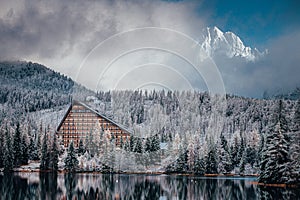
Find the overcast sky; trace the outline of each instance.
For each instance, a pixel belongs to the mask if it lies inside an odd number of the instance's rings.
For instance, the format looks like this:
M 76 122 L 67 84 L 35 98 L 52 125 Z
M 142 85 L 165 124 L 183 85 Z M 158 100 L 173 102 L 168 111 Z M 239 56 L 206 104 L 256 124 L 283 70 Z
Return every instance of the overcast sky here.
M 253 97 L 261 97 L 263 91 L 289 90 L 300 86 L 300 15 L 298 11 L 300 6 L 297 0 L 280 0 L 224 1 L 220 0 L 202 1 L 116 0 L 87 1 L 75 0 L 30 0 L 26 1 L 0 0 L 0 60 L 22 60 L 38 62 L 69 76 L 92 89 L 131 88 L 147 88 L 150 84 L 171 89 L 184 89 L 195 88 L 203 90 L 219 87 L 212 84 L 212 79 L 222 78 L 226 92 Z M 268 49 L 268 54 L 260 60 L 255 62 L 225 61 L 216 62 L 212 60 L 200 62 L 193 60 L 192 55 L 199 50 L 195 47 L 203 30 L 207 26 L 217 26 L 223 31 L 232 31 L 242 39 L 246 46 L 256 47 L 261 51 Z M 219 73 L 205 71 L 205 66 L 211 69 L 217 68 Z M 149 28 L 141 32 L 142 27 L 158 27 L 157 31 Z M 197 70 L 193 64 L 202 66 Z M 199 72 L 200 77 L 195 76 Z

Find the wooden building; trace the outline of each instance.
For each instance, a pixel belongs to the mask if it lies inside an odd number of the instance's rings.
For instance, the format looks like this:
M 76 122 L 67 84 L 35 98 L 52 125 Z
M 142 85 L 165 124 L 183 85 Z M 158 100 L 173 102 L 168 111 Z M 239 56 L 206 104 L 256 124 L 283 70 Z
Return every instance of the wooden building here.
M 99 130 L 99 128 L 95 130 L 95 126 L 100 127 L 102 131 L 109 131 L 110 134 L 114 136 L 116 145 L 119 146 L 121 142 L 121 136 L 124 143 L 130 139 L 130 131 L 125 128 L 112 120 L 101 114 L 87 105 L 81 102 L 73 101 L 69 108 L 67 112 L 60 123 L 56 131 L 58 137 L 63 143 L 65 147 L 68 147 L 71 141 L 73 141 L 75 147 L 79 147 L 80 138 L 84 142 L 86 137 L 91 133 L 91 131 Z

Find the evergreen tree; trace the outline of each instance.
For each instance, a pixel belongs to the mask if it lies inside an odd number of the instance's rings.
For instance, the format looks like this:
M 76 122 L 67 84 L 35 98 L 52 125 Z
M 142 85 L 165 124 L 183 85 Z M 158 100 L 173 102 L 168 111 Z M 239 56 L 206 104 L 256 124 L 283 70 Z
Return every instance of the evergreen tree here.
M 195 161 L 197 156 L 197 151 L 196 146 L 195 137 L 191 137 L 189 140 L 187 147 L 187 160 L 188 170 L 191 172 L 195 171 L 194 170 Z
M 258 156 L 257 160 L 258 158 L 258 163 L 260 163 L 262 159 L 262 156 L 265 143 L 265 138 L 263 134 L 261 137 L 261 138 L 258 151 Z
M 153 135 L 155 136 L 149 137 L 147 138 L 145 144 L 145 152 L 154 152 L 159 150 L 160 148 L 159 136 L 157 135 Z
M 129 146 L 130 144 L 130 149 L 132 152 L 141 153 L 142 153 L 143 150 L 142 143 L 141 139 L 137 137 L 131 136 L 130 138 L 130 142 Z
M 187 172 L 188 168 L 187 162 L 188 158 L 188 156 L 187 151 L 182 148 L 180 151 L 180 153 L 178 159 L 176 160 L 175 171 L 176 172 Z
M 41 153 L 42 155 L 41 149 L 42 151 L 41 142 L 41 135 L 43 135 L 43 132 L 40 132 L 39 134 L 38 132 L 35 143 L 35 148 L 37 152 L 37 159 L 33 159 L 36 160 L 40 160 L 41 158 Z
M 58 164 L 59 150 L 58 152 L 57 141 L 56 136 L 55 134 L 52 142 L 52 146 L 50 152 L 49 164 L 49 168 L 54 171 L 57 171 L 58 169 Z
M 140 138 L 136 138 L 135 143 L 135 145 L 134 152 L 141 153 L 143 152 L 142 141 Z
M 18 122 L 17 124 L 14 136 L 13 143 L 14 159 L 14 166 L 17 167 L 21 165 L 22 163 L 22 145 L 21 147 L 22 142 L 20 129 L 20 125 Z
M 242 157 L 239 164 L 239 168 L 240 174 L 244 174 L 245 172 L 246 158 L 246 152 L 244 151 L 242 155 Z
M 81 140 L 80 138 L 78 150 L 78 155 L 80 156 L 84 154 L 85 152 L 85 148 L 83 142 L 82 138 Z
M 130 146 L 130 139 L 127 138 L 124 144 L 124 147 L 123 147 L 125 151 L 131 151 Z
M 205 161 L 201 158 L 198 156 L 195 161 L 194 172 L 195 174 L 202 175 L 205 173 Z
M 220 143 L 218 152 L 219 158 L 218 169 L 219 173 L 226 174 L 231 172 L 233 168 L 230 155 L 228 146 L 227 141 L 222 133 L 220 136 Z
M 247 145 L 245 152 L 245 163 L 248 163 L 253 167 L 256 162 L 258 161 L 257 154 L 258 154 L 255 148 L 254 148 L 249 145 Z
M 288 167 L 286 171 L 285 176 L 287 178 L 289 178 L 285 181 L 290 184 L 295 184 L 299 186 L 300 186 L 300 131 L 298 131 L 293 133 L 293 143 L 292 141 L 290 156 L 291 154 L 291 163 L 288 165 L 286 166 Z
M 41 170 L 45 170 L 48 169 L 49 165 L 49 155 L 48 150 L 46 130 L 45 129 L 44 139 L 43 137 L 42 151 L 41 155 L 40 168 Z
M 39 160 L 38 149 L 37 150 L 37 145 L 34 139 L 34 136 L 32 135 L 30 135 L 30 140 L 28 150 L 29 148 L 29 159 L 32 160 Z
M 230 152 L 231 160 L 233 167 L 237 167 L 239 163 L 240 160 L 238 160 L 239 144 L 236 137 L 235 139 L 234 137 L 234 142 L 233 144 L 230 148 Z
M 266 141 L 262 154 L 262 157 L 260 165 L 260 172 L 259 181 L 265 183 L 282 183 L 287 181 L 288 177 L 286 177 L 287 169 L 290 164 L 289 153 L 289 139 L 285 133 L 289 130 L 288 127 L 287 122 L 283 114 L 283 105 L 280 99 L 278 107 L 275 111 L 275 122 L 276 122 L 275 126 L 271 128 L 267 134 Z
M 131 152 L 134 152 L 136 143 L 136 138 L 132 135 L 131 137 L 130 135 L 129 146 L 131 148 L 129 148 Z
M 289 169 L 285 170 L 290 173 L 285 175 L 289 178 L 288 179 L 287 182 L 291 184 L 295 184 L 299 186 L 300 186 L 300 99 L 298 99 L 294 115 L 294 131 L 292 134 L 292 142 L 290 156 L 291 154 L 291 162 L 289 166 L 288 164 Z
M 160 144 L 159 137 L 157 134 L 153 136 L 151 142 L 151 151 L 154 152 L 160 150 Z
M 215 146 L 214 144 L 210 144 L 209 150 L 207 156 L 206 154 L 205 165 L 205 173 L 210 174 L 214 174 L 218 173 L 217 164 L 216 153 Z
M 243 136 L 241 136 L 241 140 L 240 144 L 237 159 L 238 157 L 238 162 L 239 164 L 242 159 L 243 159 L 245 150 L 245 141 Z
M 149 137 L 146 138 L 145 147 L 145 152 L 151 152 L 151 138 Z
M 13 169 L 14 163 L 12 147 L 11 139 L 9 131 L 7 125 L 6 127 L 5 133 L 5 137 L 4 160 L 3 159 L 4 171 L 6 172 L 11 171 Z
M 67 158 L 66 156 L 64 163 L 65 161 L 65 169 L 69 171 L 73 172 L 78 168 L 79 162 L 77 159 L 74 148 L 73 142 L 72 140 L 68 149 Z
M 85 145 L 86 149 L 91 156 L 94 157 L 94 156 L 99 154 L 99 149 L 101 141 L 99 140 L 101 140 L 100 136 L 101 138 L 102 126 L 101 128 L 99 122 L 97 122 L 92 129 L 91 129 L 86 137 L 85 141 Z M 104 136 L 105 137 L 106 137 L 109 135 L 109 138 L 111 135 L 109 130 L 106 130 Z
M 298 99 L 295 107 L 294 118 L 293 120 L 294 124 L 294 130 L 296 131 L 300 131 L 300 99 Z
M 29 155 L 27 142 L 26 141 L 26 136 L 24 135 L 23 134 L 21 143 L 22 157 L 21 164 L 26 165 L 24 164 L 28 164 Z
M 3 161 L 4 159 L 4 153 L 5 149 L 4 140 L 4 132 L 3 134 L 1 129 L 0 138 L 0 167 L 1 169 L 4 165 Z

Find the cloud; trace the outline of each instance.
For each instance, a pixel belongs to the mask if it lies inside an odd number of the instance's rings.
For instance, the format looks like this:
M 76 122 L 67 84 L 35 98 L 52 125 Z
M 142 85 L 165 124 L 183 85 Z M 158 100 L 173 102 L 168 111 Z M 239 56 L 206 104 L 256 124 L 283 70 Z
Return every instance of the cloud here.
M 91 50 L 97 45 L 115 34 L 141 27 L 157 27 L 173 29 L 188 35 L 196 39 L 200 37 L 201 31 L 207 24 L 210 11 L 206 11 L 202 15 L 197 10 L 202 3 L 198 1 L 182 1 L 176 2 L 172 1 L 148 0 L 143 1 L 133 0 L 112 0 L 91 1 L 69 0 L 62 1 L 58 0 L 30 0 L 19 1 L 5 0 L 1 2 L 0 13 L 0 60 L 21 59 L 38 62 L 70 76 L 76 78 L 81 63 Z M 299 52 L 300 31 L 294 31 L 272 40 L 266 46 L 269 50 L 269 54 L 264 58 L 254 63 L 244 61 L 238 58 L 216 58 L 215 61 L 221 72 L 227 92 L 249 96 L 261 96 L 264 90 L 275 90 L 276 88 L 289 89 L 299 84 L 299 64 L 300 59 L 297 53 Z M 178 83 L 171 83 L 182 87 L 181 81 L 185 78 L 194 86 L 198 83 L 200 89 L 207 89 L 201 77 L 195 76 L 193 69 L 189 64 L 180 61 L 172 55 L 159 52 L 142 51 L 138 54 L 131 54 L 127 58 L 123 58 L 114 64 L 111 74 L 119 74 L 121 67 L 135 66 L 156 62 L 173 68 L 173 72 L 168 72 L 167 67 L 161 69 L 161 71 L 153 72 L 153 76 L 173 82 L 178 72 L 185 77 L 178 77 Z M 121 47 L 123 43 L 109 46 L 96 59 L 103 60 L 111 57 L 110 52 L 116 52 L 116 49 Z M 94 72 L 92 66 L 79 73 L 86 73 L 80 82 L 88 85 Z M 161 41 L 165 40 L 173 43 L 172 38 L 162 35 L 149 35 L 154 40 Z M 128 73 L 132 75 L 132 80 L 140 80 L 139 74 L 135 72 Z M 176 40 L 172 48 L 182 48 L 180 41 Z M 143 41 L 143 36 L 136 35 L 136 42 Z M 125 40 L 124 45 L 128 42 L 127 47 L 132 46 L 132 40 Z M 98 68 L 103 69 L 103 67 L 96 64 Z M 129 74 L 126 78 L 130 80 Z
M 284 93 L 289 92 L 300 86 L 300 80 L 299 76 L 300 72 L 300 59 L 299 55 L 300 47 L 300 29 L 285 34 L 269 41 L 267 45 L 268 49 L 268 54 L 267 54 L 259 60 L 255 62 L 245 62 L 242 60 L 237 58 L 228 60 L 229 59 L 216 59 L 216 62 L 220 70 L 224 80 L 227 92 L 252 97 L 262 97 L 263 93 L 267 91 L 272 94 L 280 92 Z
M 12 2 L 10 0 L 2 2 L 3 6 L 1 10 L 0 27 L 1 42 L 0 51 L 1 59 L 18 58 L 42 60 L 49 61 L 53 59 L 63 60 L 72 57 L 85 55 L 98 43 L 112 35 L 132 28 L 149 26 L 166 27 L 186 32 L 188 34 L 195 33 L 195 29 L 199 29 L 203 24 L 201 20 L 197 19 L 191 11 L 192 7 L 191 3 L 155 1 L 137 1 L 133 0 L 127 1 L 112 1 L 108 0 L 100 1 L 74 1 L 70 0 L 64 1 L 57 0 L 49 1 L 42 0 L 24 1 L 18 1 Z M 185 22 L 190 21 L 195 27 Z M 58 61 L 55 64 L 60 65 Z

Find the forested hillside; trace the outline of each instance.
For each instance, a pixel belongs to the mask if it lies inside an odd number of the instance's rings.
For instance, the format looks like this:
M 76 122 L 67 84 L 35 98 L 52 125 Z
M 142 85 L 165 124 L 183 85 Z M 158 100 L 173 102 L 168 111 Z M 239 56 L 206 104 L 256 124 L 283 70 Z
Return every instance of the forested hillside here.
M 36 111 L 42 111 L 46 109 L 55 109 L 59 107 L 68 105 L 72 100 L 72 96 L 81 96 L 75 94 L 78 93 L 85 95 L 94 93 L 74 82 L 71 78 L 54 71 L 38 63 L 16 61 L 12 62 L 0 62 L 0 107 L 1 111 L 0 116 L 0 122 L 7 118 L 8 121 L 23 120 Z
M 69 78 L 51 70 L 37 63 L 25 62 L 2 62 L 0 65 L 0 103 L 5 107 L 13 108 L 18 112 L 31 112 L 39 110 L 51 108 L 57 106 L 64 105 L 70 102 L 70 94 L 72 93 L 72 89 L 75 83 Z
M 10 170 L 14 166 L 26 163 L 30 160 L 42 160 L 41 169 L 57 169 L 59 163 L 49 164 L 55 151 L 55 159 L 57 163 L 60 155 L 60 167 L 65 166 L 61 163 L 66 157 L 66 151 L 62 150 L 53 136 L 56 127 L 63 116 L 67 107 L 73 98 L 85 99 L 90 106 L 128 128 L 132 133 L 129 144 L 124 144 L 124 150 L 132 153 L 145 154 L 145 159 L 137 159 L 134 154 L 126 153 L 131 157 L 124 157 L 117 155 L 121 151 L 115 148 L 114 139 L 106 140 L 103 135 L 109 135 L 108 131 L 104 133 L 96 128 L 90 131 L 86 141 L 82 141 L 80 150 L 75 154 L 72 149 L 72 157 L 82 170 L 102 169 L 117 170 L 107 165 L 125 167 L 121 170 L 136 171 L 149 169 L 150 163 L 154 166 L 150 170 L 163 170 L 167 172 L 172 172 L 204 174 L 261 174 L 260 181 L 265 182 L 298 183 L 300 170 L 299 161 L 300 100 L 256 99 L 227 95 L 226 98 L 204 92 L 194 91 L 100 91 L 94 93 L 78 85 L 70 79 L 39 64 L 20 62 L 1 62 L 0 67 L 1 86 L 0 95 L 1 122 L 0 153 L 0 167 Z M 159 150 L 162 143 L 165 147 L 163 157 L 157 156 L 151 157 L 151 153 Z M 15 150 L 19 148 L 19 152 L 10 152 L 13 145 Z M 21 159 L 23 163 L 17 163 L 14 157 Z M 103 149 L 104 145 L 110 149 Z M 279 159 L 274 161 L 274 157 Z

